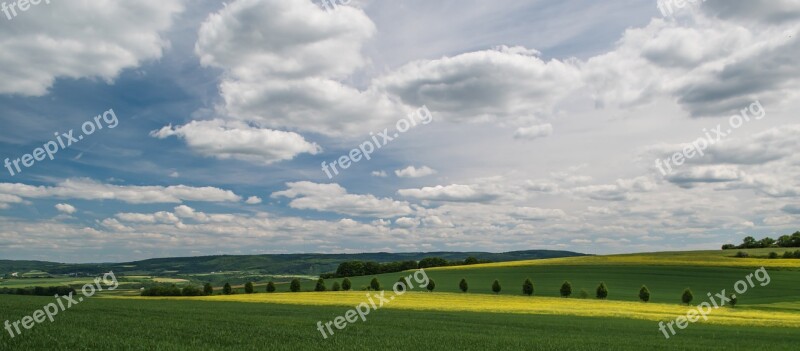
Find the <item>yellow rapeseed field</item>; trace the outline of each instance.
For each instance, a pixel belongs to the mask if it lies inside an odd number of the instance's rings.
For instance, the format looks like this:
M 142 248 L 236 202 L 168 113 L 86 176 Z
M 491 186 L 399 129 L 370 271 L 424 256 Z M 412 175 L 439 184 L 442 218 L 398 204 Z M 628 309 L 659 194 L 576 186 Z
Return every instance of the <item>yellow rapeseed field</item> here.
M 564 315 L 596 317 L 629 318 L 656 321 L 667 321 L 686 314 L 691 307 L 682 305 L 600 300 L 567 299 L 561 298 L 449 293 L 408 292 L 387 304 L 383 308 L 394 309 L 526 314 L 537 315 Z M 200 297 L 128 297 L 126 298 L 145 299 L 195 300 L 286 304 L 320 306 L 339 306 L 350 308 L 367 301 L 367 291 L 352 292 L 326 292 L 251 294 L 223 295 Z M 723 307 L 712 311 L 708 316 L 708 322 L 701 319 L 699 323 L 706 323 L 726 325 L 759 326 L 800 327 L 800 313 L 774 312 L 740 308 L 734 309 Z M 386 298 L 392 295 L 392 291 L 386 291 Z

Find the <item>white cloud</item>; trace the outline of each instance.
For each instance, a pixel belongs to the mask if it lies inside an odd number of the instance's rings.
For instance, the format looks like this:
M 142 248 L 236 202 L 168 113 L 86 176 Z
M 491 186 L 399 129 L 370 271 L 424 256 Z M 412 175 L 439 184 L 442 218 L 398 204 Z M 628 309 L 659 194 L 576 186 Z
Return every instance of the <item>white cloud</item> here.
M 424 187 L 420 189 L 402 189 L 397 192 L 404 197 L 414 198 L 420 200 L 458 202 L 483 202 L 490 201 L 498 197 L 498 194 L 486 188 L 476 185 L 467 185 L 454 184 L 446 186 L 438 185 L 434 187 Z
M 166 186 L 124 186 L 100 183 L 90 179 L 81 178 L 65 179 L 55 186 L 35 186 L 18 183 L 0 183 L 0 196 L 15 196 L 23 198 L 47 198 L 97 200 L 115 200 L 133 204 L 156 203 L 179 203 L 185 201 L 216 202 L 237 202 L 242 199 L 231 191 L 210 187 L 194 187 L 182 185 Z
M 394 171 L 396 175 L 401 178 L 418 178 L 436 174 L 437 172 L 429 167 L 423 166 L 419 168 L 415 168 L 414 166 L 409 166 L 403 169 Z
M 553 129 L 552 125 L 548 123 L 548 124 L 535 125 L 527 127 L 521 127 L 516 130 L 514 134 L 514 138 L 519 139 L 535 140 L 536 139 L 549 136 L 553 134 Z
M 161 34 L 170 28 L 175 15 L 183 11 L 183 1 L 140 0 L 136 1 L 111 1 L 95 2 L 73 1 L 54 1 L 46 6 L 38 6 L 14 18 L 0 27 L 0 45 L 3 49 L 0 59 L 0 94 L 18 94 L 32 96 L 44 96 L 57 78 L 99 78 L 111 83 L 124 69 L 138 67 L 143 61 L 159 59 L 169 43 Z
M 227 72 L 219 87 L 225 104 L 221 108 L 228 117 L 250 121 L 273 128 L 287 128 L 335 136 L 348 135 L 374 130 L 403 115 L 406 111 L 380 92 L 370 89 L 364 91 L 342 84 L 342 80 L 370 62 L 361 52 L 362 45 L 376 33 L 375 25 L 362 10 L 344 5 L 331 14 L 308 0 L 242 0 L 233 3 L 207 18 L 200 28 L 195 50 L 203 65 L 222 68 Z
M 478 51 L 435 60 L 421 60 L 410 63 L 376 80 L 376 86 L 412 106 L 425 105 L 444 120 L 456 122 L 498 122 L 517 126 L 528 125 L 539 118 L 553 117 L 555 110 L 555 105 L 568 94 L 582 85 L 580 71 L 575 63 L 556 60 L 545 61 L 538 56 L 538 52 L 520 47 L 508 47 L 502 46 L 493 50 Z
M 371 172 L 371 175 L 375 177 L 380 177 L 384 178 L 389 176 L 388 175 L 385 171 L 381 170 L 382 171 L 375 171 Z
M 289 206 L 296 209 L 308 209 L 325 212 L 331 212 L 355 216 L 388 218 L 408 215 L 414 212 L 408 202 L 396 201 L 390 198 L 378 198 L 372 195 L 364 195 L 348 194 L 346 189 L 337 184 L 321 184 L 304 181 L 302 182 L 287 183 L 288 189 L 274 193 L 270 196 L 274 198 L 285 197 L 291 199 Z
M 256 196 L 250 196 L 245 202 L 245 203 L 250 205 L 254 205 L 262 203 L 262 199 Z
M 221 120 L 212 120 L 210 121 L 193 121 L 183 126 L 174 127 L 166 126 L 159 130 L 151 132 L 151 136 L 163 139 L 172 136 L 176 136 L 185 140 L 188 146 L 202 155 L 224 159 L 232 158 L 256 163 L 267 164 L 284 160 L 290 160 L 302 153 L 316 154 L 322 150 L 317 144 L 308 142 L 300 135 L 296 133 L 253 127 L 241 122 L 228 122 Z
M 70 215 L 76 213 L 77 209 L 73 206 L 69 204 L 63 204 L 59 203 L 61 204 L 56 204 L 55 207 L 59 212 Z

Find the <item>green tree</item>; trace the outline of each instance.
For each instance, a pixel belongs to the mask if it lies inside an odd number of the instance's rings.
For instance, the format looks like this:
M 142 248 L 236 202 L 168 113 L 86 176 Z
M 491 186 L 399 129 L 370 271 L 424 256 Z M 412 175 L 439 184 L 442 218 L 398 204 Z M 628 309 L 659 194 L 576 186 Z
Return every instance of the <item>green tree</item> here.
M 466 293 L 468 290 L 468 284 L 466 280 L 462 278 L 462 279 L 459 284 L 459 288 L 462 292 Z
M 647 302 L 649 302 L 650 298 L 650 294 L 649 289 L 645 286 L 643 285 L 640 290 L 639 292 L 639 296 L 640 300 L 646 303 Z
M 790 251 L 785 251 L 783 255 L 783 258 L 793 258 L 794 256 L 794 254 Z
M 370 283 L 370 288 L 375 291 L 381 290 L 380 289 L 381 287 L 379 282 L 377 278 L 373 278 Z
M 734 308 L 738 301 L 737 297 L 733 294 L 732 293 L 729 297 L 729 305 L 732 307 L 730 308 Z
M 252 294 L 254 291 L 254 287 L 252 282 L 247 282 L 244 287 L 245 291 L 245 293 L 250 294 Z
M 780 247 L 791 247 L 792 243 L 792 237 L 789 235 L 784 235 L 779 237 L 777 241 L 777 245 Z
M 228 295 L 232 294 L 232 288 L 230 284 L 226 282 L 223 288 L 223 294 Z
M 688 305 L 689 304 L 690 304 L 693 299 L 693 294 L 689 288 L 686 288 L 683 293 L 681 298 L 682 302 Z
M 429 292 L 433 292 L 435 288 L 436 285 L 434 280 L 433 279 L 429 279 L 429 283 L 427 284 L 426 288 Z
M 293 279 L 290 284 L 290 291 L 293 292 L 299 292 L 301 289 L 301 284 L 299 279 Z
M 274 282 L 270 281 L 269 281 L 266 287 L 266 291 L 270 293 L 277 291 L 276 290 L 276 288 Z
M 340 283 L 335 281 L 332 286 L 332 291 L 339 291 L 341 290 Z
M 321 278 L 319 278 L 317 282 L 315 287 L 315 291 L 319 292 L 323 292 L 327 290 L 323 279 Z
M 352 285 L 351 280 L 350 282 L 349 278 L 345 278 L 342 283 L 342 288 L 344 291 L 348 291 L 351 289 Z
M 494 280 L 493 284 L 492 285 L 492 290 L 495 294 L 499 294 L 501 290 L 501 286 L 498 280 Z
M 531 281 L 528 277 L 523 284 L 523 286 L 522 290 L 524 295 L 531 296 L 534 294 L 534 286 L 532 281 Z
M 570 282 L 566 281 L 562 284 L 562 285 L 560 289 L 560 295 L 563 297 L 568 298 L 572 293 L 572 287 Z
M 397 283 L 401 283 L 401 284 L 397 286 L 401 287 L 397 290 L 400 291 L 406 291 L 407 287 L 406 284 L 405 277 L 400 277 L 397 282 Z M 396 283 L 395 285 L 397 285 Z
M 743 243 L 740 248 L 757 248 L 759 245 L 757 240 L 751 236 L 748 236 L 743 239 Z
M 213 295 L 213 286 L 209 283 L 205 283 L 204 286 L 203 291 L 205 295 Z
M 606 299 L 608 295 L 608 291 L 607 287 L 604 282 L 601 282 L 597 289 L 596 290 L 596 297 L 599 299 Z
M 468 256 L 464 261 L 464 265 L 471 265 L 479 263 L 478 259 L 472 256 Z
M 770 252 L 768 257 L 771 259 L 775 259 L 779 257 L 777 253 L 775 252 Z

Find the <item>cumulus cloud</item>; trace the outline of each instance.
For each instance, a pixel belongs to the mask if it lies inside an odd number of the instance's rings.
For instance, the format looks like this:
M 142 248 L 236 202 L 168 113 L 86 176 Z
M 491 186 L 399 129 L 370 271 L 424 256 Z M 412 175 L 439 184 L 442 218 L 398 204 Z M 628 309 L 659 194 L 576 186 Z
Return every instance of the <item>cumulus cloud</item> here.
M 0 201 L 5 196 L 13 196 L 21 198 L 47 198 L 97 200 L 115 200 L 134 204 L 157 203 L 179 203 L 185 201 L 214 202 L 237 202 L 242 199 L 231 191 L 212 187 L 194 187 L 182 185 L 166 186 L 126 186 L 107 184 L 84 178 L 65 179 L 54 186 L 35 186 L 18 183 L 0 183 Z
M 535 140 L 536 139 L 549 136 L 553 134 L 553 129 L 552 125 L 548 123 L 548 124 L 535 125 L 527 127 L 521 127 L 516 130 L 514 134 L 514 138 L 519 139 Z
M 151 136 L 162 139 L 172 136 L 176 136 L 185 140 L 188 146 L 202 155 L 224 159 L 232 158 L 256 163 L 267 164 L 284 160 L 290 160 L 302 153 L 316 154 L 322 150 L 317 144 L 308 142 L 300 134 L 253 127 L 241 122 L 227 122 L 219 119 L 208 121 L 193 121 L 185 125 L 176 127 L 166 126 L 159 130 L 151 132 Z
M 250 205 L 254 205 L 262 203 L 262 199 L 256 196 L 250 196 L 245 202 L 245 203 Z
M 732 182 L 738 180 L 742 177 L 742 173 L 735 167 L 729 166 L 703 166 L 699 167 L 694 167 L 690 169 L 680 171 L 668 176 L 667 180 L 681 187 L 690 188 L 700 183 L 717 183 Z
M 500 195 L 487 188 L 476 185 L 467 185 L 453 184 L 445 186 L 439 185 L 432 187 L 425 187 L 418 189 L 402 189 L 398 191 L 398 194 L 404 197 L 412 198 L 420 200 L 456 202 L 486 202 L 497 198 Z
M 477 51 L 440 59 L 414 61 L 374 81 L 376 87 L 398 97 L 407 104 L 413 106 L 425 105 L 445 120 L 457 122 L 482 122 L 493 121 L 513 125 L 524 125 L 541 118 L 552 117 L 555 104 L 582 84 L 579 69 L 574 62 L 555 60 L 545 61 L 538 56 L 538 52 L 521 47 L 510 47 L 502 46 L 493 50 Z
M 220 67 L 227 72 L 220 85 L 224 113 L 230 117 L 255 122 L 273 128 L 286 128 L 338 136 L 365 132 L 386 124 L 406 111 L 380 92 L 373 89 L 361 90 L 342 84 L 341 80 L 370 62 L 361 52 L 362 45 L 376 33 L 375 25 L 361 9 L 341 5 L 337 11 L 328 13 L 309 0 L 241 0 L 233 3 L 208 17 L 199 30 L 195 51 L 204 66 Z
M 270 197 L 277 198 L 283 197 L 291 199 L 289 206 L 296 209 L 307 209 L 324 212 L 330 212 L 356 216 L 389 218 L 407 215 L 415 213 L 408 202 L 396 201 L 390 198 L 378 198 L 371 194 L 365 195 L 348 194 L 346 189 L 337 184 L 321 184 L 304 181 L 302 182 L 287 183 L 288 189 L 273 193 Z
M 757 12 L 767 17 L 784 16 L 797 19 L 797 5 L 784 2 L 753 1 L 744 6 L 743 1 L 710 1 L 700 7 L 716 14 L 715 18 L 701 11 L 684 11 L 687 15 L 680 20 L 653 19 L 646 27 L 628 29 L 614 50 L 589 59 L 582 67 L 587 84 L 592 88 L 599 105 L 611 104 L 626 107 L 645 104 L 660 98 L 675 100 L 694 117 L 718 117 L 734 113 L 760 96 L 772 102 L 785 102 L 793 87 L 797 86 L 800 68 L 788 63 L 800 53 L 800 42 L 797 37 L 782 35 L 787 30 L 797 32 L 796 22 L 762 22 L 744 25 L 740 19 L 751 16 L 742 9 L 761 8 Z M 787 14 L 782 8 L 792 8 Z
M 418 168 L 411 166 L 407 167 L 399 170 L 395 170 L 396 176 L 402 178 L 418 178 L 427 176 L 432 175 L 438 173 L 433 169 L 429 167 L 425 166 Z
M 77 209 L 73 206 L 69 204 L 56 204 L 55 207 L 59 212 L 69 215 L 73 214 L 77 212 Z
M 123 69 L 138 67 L 143 61 L 158 59 L 169 45 L 162 33 L 171 27 L 174 16 L 183 11 L 183 1 L 142 0 L 138 1 L 113 1 L 95 2 L 73 1 L 54 1 L 49 5 L 36 7 L 0 27 L 0 45 L 3 49 L 0 55 L 0 94 L 17 94 L 31 96 L 44 96 L 57 78 L 99 78 L 111 83 Z

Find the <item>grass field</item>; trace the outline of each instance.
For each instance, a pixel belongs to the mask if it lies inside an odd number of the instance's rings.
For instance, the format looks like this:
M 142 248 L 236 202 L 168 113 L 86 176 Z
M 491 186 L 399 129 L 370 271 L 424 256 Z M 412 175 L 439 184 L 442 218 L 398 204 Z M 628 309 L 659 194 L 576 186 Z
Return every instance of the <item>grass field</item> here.
M 55 323 L 46 322 L 12 340 L 6 332 L 0 342 L 0 349 L 51 350 L 86 349 L 167 350 L 273 349 L 280 350 L 375 349 L 428 350 L 478 349 L 515 350 L 796 350 L 800 342 L 800 269 L 795 264 L 798 260 L 769 260 L 756 257 L 770 251 L 751 250 L 751 259 L 731 258 L 735 252 L 714 251 L 583 257 L 426 269 L 428 276 L 437 282 L 433 294 L 417 289 L 398 297 L 378 311 L 371 311 L 366 322 L 356 322 L 325 341 L 316 328 L 317 321 L 327 322 L 366 300 L 366 291 L 287 293 L 288 283 L 277 277 L 279 293 L 263 293 L 264 286 L 256 286 L 257 293 L 184 298 L 135 297 L 133 290 L 118 290 L 116 294 L 93 298 L 58 315 Z M 708 321 L 695 323 L 667 340 L 658 329 L 658 321 L 670 321 L 687 313 L 691 306 L 679 304 L 682 290 L 691 286 L 695 296 L 693 306 L 708 300 L 705 293 L 732 292 L 734 284 L 763 265 L 768 270 L 769 284 L 754 279 L 755 286 L 740 296 L 736 309 L 725 307 L 711 311 Z M 0 320 L 17 320 L 54 300 L 46 297 L 0 295 Z M 575 298 L 583 288 L 593 297 L 594 289 L 601 280 L 609 286 L 609 300 Z M 404 272 L 377 276 L 385 288 L 412 272 Z M 573 282 L 573 298 L 559 298 L 558 290 L 564 279 Z M 653 297 L 650 303 L 638 302 L 637 292 L 643 283 L 649 287 Z M 522 296 L 521 285 L 530 276 L 536 287 L 535 297 Z M 351 278 L 355 290 L 366 287 L 373 276 Z M 491 281 L 499 279 L 504 289 L 498 296 L 490 292 Z M 465 277 L 470 285 L 469 293 L 460 293 L 457 283 Z M 314 280 L 304 280 L 303 289 L 313 290 Z
M 6 333 L 0 340 L 0 349 L 7 350 L 265 350 L 369 350 L 384 349 L 409 350 L 709 350 L 797 350 L 798 328 L 766 327 L 739 327 L 703 324 L 693 325 L 666 341 L 653 322 L 627 319 L 567 316 L 384 309 L 370 314 L 366 322 L 356 322 L 325 341 L 316 328 L 316 322 L 330 320 L 345 312 L 344 307 L 286 305 L 262 303 L 104 299 L 92 299 L 57 316 L 55 323 L 45 322 L 13 340 Z M 0 296 L 0 319 L 17 319 L 53 299 L 36 297 Z

